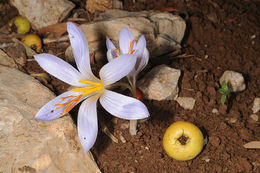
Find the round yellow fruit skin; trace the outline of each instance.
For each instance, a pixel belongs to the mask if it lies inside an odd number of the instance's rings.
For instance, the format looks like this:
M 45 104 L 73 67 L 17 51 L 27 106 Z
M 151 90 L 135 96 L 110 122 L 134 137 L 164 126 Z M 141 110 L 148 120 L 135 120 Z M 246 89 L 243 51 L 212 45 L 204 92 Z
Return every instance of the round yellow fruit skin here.
M 12 25 L 15 25 L 17 29 L 17 33 L 20 34 L 24 34 L 30 31 L 30 24 L 28 20 L 24 17 L 20 16 L 18 16 L 16 17 L 9 22 L 9 26 L 12 27 Z
M 35 34 L 29 34 L 27 35 L 22 38 L 22 42 L 29 47 L 32 47 L 34 44 L 36 47 L 36 52 L 40 52 L 40 51 L 42 47 L 42 43 L 40 37 Z
M 201 151 L 203 147 L 203 135 L 199 128 L 193 124 L 188 122 L 180 121 L 178 121 L 169 126 L 166 131 L 163 138 L 163 146 L 167 154 L 171 157 L 177 160 L 183 161 L 190 160 L 196 157 Z M 185 145 L 182 145 L 178 139 L 183 135 L 189 138 L 188 139 Z

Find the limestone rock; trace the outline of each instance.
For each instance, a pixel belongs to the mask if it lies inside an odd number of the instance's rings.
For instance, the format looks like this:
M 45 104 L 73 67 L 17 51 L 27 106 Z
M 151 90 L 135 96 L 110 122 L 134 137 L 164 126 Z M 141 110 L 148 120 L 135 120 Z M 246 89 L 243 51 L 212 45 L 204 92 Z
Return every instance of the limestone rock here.
M 141 81 L 137 83 L 140 89 L 143 93 L 145 98 L 155 100 L 171 100 L 177 97 L 178 95 L 179 90 L 178 86 L 178 82 L 181 72 L 181 71 L 177 69 L 171 68 L 165 65 L 159 65 L 161 66 L 154 67 L 150 72 L 146 74 Z
M 107 10 L 112 8 L 117 9 L 122 9 L 123 7 L 123 5 L 121 1 L 119 0 L 87 0 L 86 3 L 86 9 L 92 13 L 94 13 L 96 11 L 101 11 L 103 12 Z
M 196 100 L 194 98 L 188 97 L 179 97 L 175 100 L 179 103 L 179 105 L 185 109 L 192 110 L 194 107 Z
M 73 3 L 67 0 L 10 0 L 10 1 L 18 10 L 21 15 L 26 17 L 29 20 L 31 24 L 34 29 L 39 29 L 46 26 L 57 23 L 63 20 L 75 6 Z
M 186 25 L 184 20 L 180 16 L 165 12 L 154 12 L 150 11 L 134 12 L 130 12 L 119 10 L 109 10 L 104 13 L 100 14 L 96 21 L 91 23 L 83 24 L 79 26 L 85 35 L 87 39 L 89 46 L 90 52 L 96 52 L 95 56 L 96 60 L 105 59 L 107 50 L 105 44 L 105 40 L 106 36 L 110 38 L 115 45 L 118 46 L 119 33 L 122 27 L 126 27 L 132 32 L 134 36 L 138 39 L 140 35 L 144 34 L 147 42 L 147 47 L 150 53 L 151 58 L 159 56 L 173 51 L 181 48 L 180 43 L 184 36 Z M 66 57 L 71 57 L 73 56 L 71 48 L 68 48 L 66 52 Z
M 70 116 L 65 116 L 56 120 L 46 122 L 35 120 L 34 117 L 38 110 L 46 103 L 50 100 L 55 97 L 53 93 L 43 86 L 36 80 L 32 77 L 25 74 L 17 70 L 0 65 L 0 147 L 0 172 L 8 173 L 9 172 L 40 172 L 44 173 L 51 172 L 55 173 L 74 172 L 93 172 L 95 173 L 100 172 L 90 152 L 85 154 L 78 139 L 77 130 Z
M 252 109 L 253 113 L 257 113 L 260 109 L 260 98 L 255 98 L 254 100 Z
M 223 83 L 221 82 L 226 81 L 226 83 L 227 83 L 230 88 L 231 86 L 231 88 L 233 92 L 237 92 L 245 90 L 246 87 L 244 79 L 241 73 L 236 72 L 232 71 L 225 71 L 221 78 L 220 79 L 220 83 Z

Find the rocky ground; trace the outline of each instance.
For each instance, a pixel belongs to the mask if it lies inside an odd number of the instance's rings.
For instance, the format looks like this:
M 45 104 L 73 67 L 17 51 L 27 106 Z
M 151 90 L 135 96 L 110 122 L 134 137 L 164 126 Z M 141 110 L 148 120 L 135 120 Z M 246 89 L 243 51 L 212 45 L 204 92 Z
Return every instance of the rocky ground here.
M 103 173 L 126 172 L 215 172 L 260 172 L 260 149 L 250 149 L 243 147 L 246 143 L 260 140 L 259 112 L 254 104 L 260 96 L 259 88 L 260 84 L 259 19 L 259 2 L 246 0 L 190 1 L 170 1 L 162 0 L 158 1 L 144 0 L 136 1 L 124 0 L 122 4 L 115 7 L 134 12 L 145 10 L 152 10 L 180 16 L 186 24 L 184 36 L 181 42 L 181 51 L 177 53 L 169 48 L 178 49 L 178 44 L 171 45 L 166 49 L 160 48 L 161 55 L 153 55 L 157 52 L 151 54 L 151 58 L 147 67 L 141 74 L 138 83 L 146 98 L 144 102 L 150 111 L 151 116 L 148 120 L 139 123 L 137 135 L 133 136 L 129 135 L 128 121 L 115 118 L 100 107 L 98 111 L 100 128 L 96 143 L 91 150 L 99 168 Z M 163 135 L 168 126 L 177 120 L 182 120 L 191 122 L 198 126 L 202 131 L 206 140 L 206 144 L 199 156 L 192 160 L 183 162 L 174 160 L 168 156 L 163 149 L 162 142 Z M 10 141 L 15 142 L 17 135 L 22 142 L 27 131 L 37 128 L 41 123 L 34 122 L 32 113 L 19 127 L 26 130 L 21 134 L 13 134 L 12 140 L 3 135 L 12 133 L 12 127 L 16 125 L 16 117 L 3 120 L 4 112 L 7 103 L 15 103 L 13 97 L 2 94 L 8 91 L 7 87 L 15 87 L 15 82 L 6 83 L 7 79 L 1 77 L 1 106 L 0 142 L 7 146 Z M 3 48 L 3 44 L 12 42 L 2 34 L 0 38 L 0 43 L 2 47 L 1 57 L 5 54 L 15 60 L 15 65 L 12 66 L 32 76 L 36 74 L 44 72 L 31 57 L 26 56 L 23 46 L 15 45 Z M 245 83 L 245 88 L 238 92 L 232 92 L 223 106 L 220 102 L 221 94 L 217 91 L 220 87 L 220 78 L 226 70 L 238 72 L 243 76 Z M 51 165 L 68 163 L 63 160 L 52 162 L 58 156 L 53 154 L 58 150 L 55 145 L 54 149 L 47 151 L 45 147 L 43 152 L 37 155 L 38 161 L 18 164 L 14 169 L 22 171 L 27 170 L 35 171 L 37 163 L 42 159 L 45 164 L 41 168 L 55 171 L 61 169 Z M 75 23 L 84 24 L 97 18 L 98 12 L 87 6 L 90 12 L 86 12 L 85 1 L 74 0 L 75 8 L 65 17 L 64 21 L 68 21 L 73 17 L 86 19 Z M 142 83 L 152 78 L 153 73 L 159 74 L 161 69 L 163 75 L 157 75 L 159 82 L 166 73 L 170 79 L 177 74 L 178 83 L 174 80 L 170 80 L 167 88 L 160 83 L 154 84 L 160 91 L 160 87 L 165 89 L 157 94 L 149 95 Z M 45 43 L 41 52 L 51 53 L 64 59 L 70 61 L 64 53 L 70 45 L 68 41 Z M 18 10 L 8 2 L 0 4 L 0 27 L 4 27 L 10 19 L 18 14 Z M 64 92 L 69 86 L 50 76 L 50 81 L 36 75 L 37 79 L 56 94 Z M 70 139 L 63 141 L 62 146 L 68 143 L 73 144 L 71 158 L 78 154 L 85 159 L 79 152 L 78 143 L 72 138 L 74 131 L 70 132 L 61 132 Z M 60 133 L 41 127 L 50 133 L 50 137 L 45 139 L 45 144 L 52 142 Z M 118 139 L 118 143 L 114 142 L 102 130 L 104 126 Z M 151 53 L 158 47 L 153 47 L 156 42 L 147 35 L 147 39 L 151 40 L 147 46 Z M 186 107 L 182 104 L 183 98 L 189 98 L 194 105 Z M 105 59 L 93 63 L 93 70 L 100 68 Z M 77 106 L 71 113 L 73 119 L 77 119 Z M 30 112 L 36 112 L 40 105 L 36 104 Z M 6 151 L 1 160 L 11 155 Z M 26 107 L 14 110 L 19 111 L 30 109 Z M 2 75 L 6 68 L 0 67 Z M 176 90 L 173 86 L 178 87 L 179 91 L 176 96 Z M 47 35 L 41 34 L 42 39 L 46 39 Z M 62 166 L 63 170 L 72 171 L 68 168 Z M 39 29 L 35 28 L 31 31 L 37 33 Z M 72 165 L 74 170 L 78 170 L 76 165 Z M 14 63 L 10 60 L 6 66 Z M 3 126 L 3 122 L 12 122 Z M 23 147 L 30 148 L 29 143 Z M 4 164 L 0 165 L 1 173 Z M 31 127 L 27 122 L 33 122 Z M 2 130 L 8 125 L 9 129 Z M 38 128 L 39 133 L 44 136 Z M 15 144 L 8 147 L 15 147 Z M 180 71 L 180 76 L 176 71 Z M 20 88 L 15 88 L 13 92 Z M 178 96 L 178 100 L 173 100 Z M 41 143 L 41 147 L 46 146 Z M 36 153 L 36 148 L 32 149 Z

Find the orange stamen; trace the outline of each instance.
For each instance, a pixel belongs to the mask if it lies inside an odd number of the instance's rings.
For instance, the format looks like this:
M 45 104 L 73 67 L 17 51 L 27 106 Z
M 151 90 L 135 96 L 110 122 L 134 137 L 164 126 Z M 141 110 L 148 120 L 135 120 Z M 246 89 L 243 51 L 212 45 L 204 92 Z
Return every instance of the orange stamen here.
M 130 44 L 129 50 L 129 54 L 131 54 L 136 50 L 132 50 L 134 42 L 136 41 L 134 40 L 132 40 Z
M 65 108 L 61 114 L 62 115 L 69 112 L 80 100 L 82 97 L 83 96 L 92 93 L 97 92 L 102 93 L 104 87 L 102 81 L 98 82 L 96 82 L 88 80 L 81 80 L 78 82 L 88 84 L 93 86 L 88 86 L 79 88 L 75 88 L 71 90 L 77 92 L 83 92 L 83 93 L 77 96 L 68 96 L 59 98 L 62 100 L 62 101 L 69 98 L 73 98 L 73 99 L 67 102 L 60 104 L 55 104 L 57 110 L 58 109 L 65 107 Z
M 83 96 L 82 94 L 78 96 L 70 96 L 59 98 L 62 100 L 64 100 L 68 98 L 74 97 L 75 99 L 72 100 L 62 104 L 55 104 L 56 107 L 57 105 L 56 109 L 59 109 L 63 107 L 66 107 L 62 113 L 60 114 L 64 115 L 64 114 L 69 112 L 79 101 L 82 97 Z
M 118 55 L 119 57 L 120 55 L 120 51 L 117 49 L 113 49 Z M 117 56 L 116 55 L 116 57 L 117 57 Z

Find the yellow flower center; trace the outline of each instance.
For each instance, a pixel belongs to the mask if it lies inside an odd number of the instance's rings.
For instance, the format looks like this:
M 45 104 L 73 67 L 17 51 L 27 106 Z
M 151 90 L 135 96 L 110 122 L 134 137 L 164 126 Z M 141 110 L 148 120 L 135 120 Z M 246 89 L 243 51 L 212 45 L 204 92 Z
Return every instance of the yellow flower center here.
M 104 91 L 104 86 L 102 82 L 103 81 L 97 82 L 96 82 L 85 80 L 81 80 L 78 82 L 92 85 L 90 86 L 89 86 L 77 88 L 72 89 L 72 91 L 78 92 L 82 92 L 83 93 L 77 96 L 70 96 L 62 97 L 59 99 L 64 100 L 68 98 L 75 98 L 67 102 L 60 104 L 55 104 L 56 107 L 57 105 L 56 109 L 59 109 L 63 107 L 66 107 L 62 113 L 60 114 L 63 115 L 67 113 L 79 102 L 82 97 L 82 96 L 96 92 L 98 92 L 97 95 L 98 98 Z M 96 98 L 95 96 L 94 99 Z

